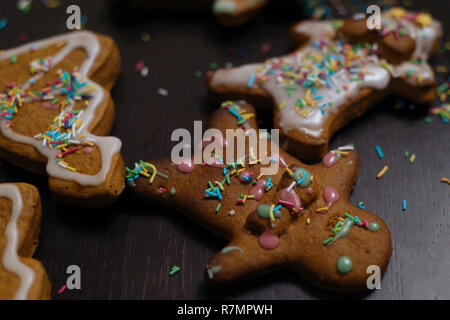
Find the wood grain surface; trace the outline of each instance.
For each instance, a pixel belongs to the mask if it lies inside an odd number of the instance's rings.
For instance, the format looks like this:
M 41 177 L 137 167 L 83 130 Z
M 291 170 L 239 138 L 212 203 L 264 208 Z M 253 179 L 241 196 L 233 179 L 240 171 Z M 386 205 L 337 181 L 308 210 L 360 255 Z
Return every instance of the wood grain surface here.
M 392 98 L 382 102 L 365 115 L 336 134 L 331 143 L 332 148 L 352 141 L 360 152 L 361 162 L 358 181 L 350 199 L 355 206 L 362 200 L 368 210 L 383 218 L 389 226 L 392 234 L 394 251 L 380 290 L 359 295 L 338 295 L 313 288 L 291 271 L 283 271 L 224 289 L 214 289 L 206 285 L 203 273 L 205 265 L 212 255 L 226 245 L 226 241 L 208 233 L 177 213 L 164 208 L 136 203 L 126 192 L 113 207 L 97 210 L 88 210 L 61 205 L 50 198 L 46 178 L 27 173 L 5 162 L 0 168 L 0 182 L 30 182 L 39 188 L 43 206 L 43 219 L 39 246 L 35 257 L 42 261 L 53 285 L 53 299 L 195 299 L 216 298 L 239 299 L 309 299 L 332 298 L 389 299 L 450 299 L 450 185 L 440 182 L 441 177 L 450 178 L 450 137 L 449 124 L 444 124 L 438 116 L 431 116 L 433 123 L 425 123 L 426 111 L 406 102 L 398 109 L 399 99 Z M 216 105 L 209 101 L 205 84 L 205 73 L 214 62 L 222 66 L 228 62 L 237 65 L 287 53 L 292 49 L 288 37 L 288 26 L 304 17 L 301 10 L 285 10 L 280 5 L 266 9 L 257 19 L 245 27 L 234 30 L 222 29 L 209 13 L 158 13 L 121 17 L 103 1 L 62 1 L 62 6 L 55 9 L 46 8 L 40 1 L 34 1 L 30 13 L 24 14 L 17 9 L 17 0 L 0 1 L 0 18 L 8 17 L 9 23 L 0 33 L 0 50 L 20 45 L 20 33 L 34 40 L 66 32 L 66 5 L 79 4 L 82 11 L 88 18 L 87 29 L 113 36 L 122 54 L 122 72 L 112 94 L 116 107 L 116 121 L 111 134 L 123 140 L 122 153 L 127 166 L 132 166 L 136 160 L 169 155 L 172 145 L 170 135 L 175 128 L 193 129 L 193 120 L 206 120 Z M 450 40 L 449 1 L 412 0 L 412 9 L 426 9 L 443 22 L 446 42 Z M 67 280 L 66 267 L 73 264 L 80 265 L 82 272 L 82 289 L 56 293 Z M 149 67 L 149 75 L 144 79 L 133 68 L 140 59 Z M 450 51 L 432 59 L 433 65 L 449 65 Z M 355 13 L 362 1 L 341 1 Z M 374 177 L 384 165 L 390 166 L 387 173 L 380 181 Z M 403 155 L 406 150 L 417 155 L 412 165 Z M 271 114 L 259 114 L 267 127 L 271 126 Z M 374 148 L 378 144 L 384 152 L 384 159 L 379 159 Z M 182 267 L 178 274 L 168 277 L 173 265 Z M 272 45 L 269 53 L 263 54 L 260 47 L 265 43 Z M 152 35 L 149 42 L 141 41 L 141 35 L 144 31 Z M 158 95 L 159 87 L 168 90 L 169 96 Z M 448 77 L 448 73 L 437 73 L 441 82 Z M 402 212 L 402 200 L 407 200 L 407 210 Z M 198 78 L 193 74 L 199 69 L 203 75 Z M 391 3 L 402 3 L 402 1 L 383 1 Z M 342 17 L 333 12 L 333 17 Z

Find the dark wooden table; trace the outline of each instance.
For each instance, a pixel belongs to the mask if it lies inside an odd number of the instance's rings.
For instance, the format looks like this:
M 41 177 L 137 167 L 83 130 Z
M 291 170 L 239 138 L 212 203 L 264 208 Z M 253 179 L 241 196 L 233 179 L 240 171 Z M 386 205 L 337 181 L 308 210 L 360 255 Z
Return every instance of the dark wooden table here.
M 135 202 L 125 193 L 114 206 L 100 210 L 89 210 L 64 206 L 53 201 L 49 195 L 46 178 L 30 174 L 4 162 L 0 169 L 0 181 L 20 181 L 32 183 L 40 189 L 43 206 L 43 219 L 39 246 L 35 257 L 42 261 L 53 285 L 53 299 L 185 299 L 212 298 L 247 299 L 309 299 L 347 297 L 314 289 L 292 272 L 279 272 L 221 290 L 207 287 L 203 275 L 204 266 L 212 255 L 226 245 L 226 241 L 212 235 L 198 227 L 178 213 L 156 206 L 146 206 Z M 82 11 L 88 18 L 87 28 L 114 37 L 122 56 L 122 72 L 112 93 L 116 106 L 116 122 L 111 134 L 123 140 L 122 154 L 127 165 L 132 166 L 136 160 L 169 155 L 171 150 L 170 135 L 175 128 L 193 129 L 193 120 L 205 120 L 216 106 L 208 100 L 204 76 L 213 61 L 223 66 L 228 60 L 235 64 L 264 60 L 270 56 L 285 54 L 292 49 L 288 39 L 288 27 L 303 16 L 301 11 L 266 10 L 260 18 L 243 28 L 232 30 L 222 29 L 209 14 L 156 14 L 120 19 L 110 11 L 104 1 L 69 1 L 80 5 Z M 394 251 L 380 291 L 348 297 L 367 299 L 450 299 L 450 214 L 449 185 L 440 182 L 440 177 L 450 177 L 450 153 L 449 124 L 444 124 L 438 116 L 431 116 L 432 123 L 425 123 L 426 111 L 415 110 L 409 103 L 397 110 L 398 99 L 392 98 L 381 103 L 364 116 L 339 132 L 332 140 L 332 147 L 354 142 L 360 153 L 361 163 L 358 181 L 350 200 L 355 206 L 362 200 L 367 209 L 382 217 L 388 224 L 392 234 Z M 9 23 L 0 33 L 0 49 L 18 46 L 21 33 L 34 40 L 65 32 L 66 2 L 61 8 L 51 9 L 34 0 L 30 14 L 23 14 L 16 7 L 16 1 L 0 1 L 0 17 L 8 17 Z M 412 2 L 414 9 L 426 9 L 443 22 L 445 30 L 449 31 L 449 1 L 416 1 Z M 80 265 L 82 272 L 82 289 L 56 294 L 67 278 L 66 267 L 72 264 Z M 149 76 L 143 79 L 133 68 L 140 59 L 149 67 Z M 433 60 L 434 65 L 449 65 L 449 51 Z M 389 165 L 389 172 L 380 180 L 374 178 L 383 165 Z M 380 145 L 386 157 L 380 161 L 374 150 L 374 145 Z M 417 155 L 413 165 L 403 155 L 405 150 Z M 182 268 L 177 275 L 169 278 L 169 271 L 175 264 Z M 261 52 L 261 44 L 268 42 L 272 49 L 266 55 Z M 149 42 L 141 41 L 141 35 L 144 31 L 152 35 Z M 157 94 L 158 87 L 169 90 L 168 97 Z M 353 10 L 358 9 L 358 1 L 347 1 Z M 270 127 L 270 113 L 261 116 Z M 404 213 L 401 208 L 404 198 L 409 206 Z M 198 79 L 193 73 L 200 69 L 204 75 Z M 449 74 L 437 73 L 442 82 Z M 236 52 L 230 54 L 229 47 L 234 45 Z

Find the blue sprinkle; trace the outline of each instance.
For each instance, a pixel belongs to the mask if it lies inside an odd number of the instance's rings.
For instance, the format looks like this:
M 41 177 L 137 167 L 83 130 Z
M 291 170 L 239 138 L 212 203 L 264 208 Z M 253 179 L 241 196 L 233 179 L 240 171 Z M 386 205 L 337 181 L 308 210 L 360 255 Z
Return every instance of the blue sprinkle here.
M 218 196 L 219 200 L 222 200 L 222 196 L 221 195 L 220 190 L 217 186 L 216 188 L 217 198 Z
M 217 197 L 217 194 L 208 190 L 205 190 L 205 193 L 210 196 L 215 197 Z
M 402 207 L 402 211 L 406 211 L 406 208 L 407 204 L 406 200 L 403 200 Z
M 248 87 L 251 88 L 253 86 L 256 76 L 255 74 L 251 74 L 248 82 Z
M 280 210 L 282 206 L 280 205 L 276 206 L 273 210 L 274 212 L 279 210 L 279 208 Z
M 2 30 L 5 26 L 6 28 L 7 22 L 8 24 L 8 20 L 7 18 L 4 18 L 0 19 L 0 30 Z
M 378 155 L 381 160 L 384 156 L 383 153 L 381 149 L 377 144 L 375 147 L 375 148 Z

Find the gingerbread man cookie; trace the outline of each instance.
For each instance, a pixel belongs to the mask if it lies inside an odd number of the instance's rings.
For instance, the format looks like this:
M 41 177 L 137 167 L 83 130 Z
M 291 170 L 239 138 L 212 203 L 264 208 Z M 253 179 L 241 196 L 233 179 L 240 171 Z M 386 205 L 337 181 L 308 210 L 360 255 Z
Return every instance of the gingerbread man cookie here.
M 392 252 L 390 233 L 384 221 L 373 214 L 353 206 L 347 200 L 356 179 L 359 161 L 357 152 L 351 147 L 330 151 L 318 165 L 306 165 L 283 150 L 272 153 L 272 145 L 267 146 L 271 161 L 278 163 L 278 170 L 272 175 L 262 175 L 263 167 L 255 149 L 249 148 L 249 139 L 245 139 L 247 154 L 232 163 L 225 163 L 227 147 L 222 158 L 215 153 L 214 160 L 195 165 L 193 160 L 185 160 L 176 165 L 169 159 L 158 159 L 136 163 L 133 169 L 127 169 L 127 177 L 132 191 L 147 201 L 159 203 L 185 213 L 189 218 L 216 234 L 228 239 L 230 243 L 211 259 L 206 268 L 207 279 L 215 284 L 226 284 L 250 278 L 283 268 L 292 269 L 314 285 L 336 291 L 366 291 L 367 269 L 370 265 L 377 265 L 384 274 Z M 256 125 L 253 107 L 242 101 L 236 103 L 229 101 L 222 104 L 222 108 L 214 112 L 210 120 L 210 128 L 216 128 L 225 134 L 226 129 L 242 128 L 240 135 L 256 135 Z M 258 149 L 264 140 L 268 136 L 258 135 Z
M 58 200 L 84 206 L 101 206 L 109 204 L 117 198 L 124 188 L 123 175 L 123 161 L 120 154 L 121 141 L 114 137 L 103 137 L 111 131 L 114 118 L 114 105 L 108 90 L 115 84 L 120 68 L 120 59 L 118 50 L 111 38 L 85 31 L 69 33 L 30 43 L 0 53 L 0 118 L 0 157 L 28 171 L 49 175 L 49 188 Z
M 274 126 L 280 129 L 281 138 L 286 144 L 287 150 L 304 160 L 317 160 L 324 156 L 328 149 L 329 140 L 334 133 L 355 118 L 360 116 L 370 107 L 387 96 L 393 94 L 399 95 L 418 103 L 428 103 L 434 99 L 436 83 L 433 71 L 427 63 L 429 57 L 435 49 L 442 34 L 441 24 L 426 14 L 408 12 L 395 8 L 382 14 L 382 27 L 380 31 L 368 30 L 365 15 L 356 15 L 344 23 L 339 21 L 304 21 L 292 27 L 291 36 L 297 44 L 303 44 L 293 53 L 282 57 L 270 59 L 263 63 L 251 64 L 231 69 L 220 69 L 208 75 L 208 86 L 213 96 L 219 100 L 232 99 L 244 99 L 258 106 L 266 106 L 274 109 Z
M 37 246 L 41 220 L 41 204 L 38 190 L 34 186 L 24 183 L 6 183 L 0 185 L 0 255 L 1 259 L 0 268 L 0 299 L 18 299 L 22 300 L 27 299 L 50 299 L 50 295 L 51 285 L 45 270 L 40 261 L 31 258 Z

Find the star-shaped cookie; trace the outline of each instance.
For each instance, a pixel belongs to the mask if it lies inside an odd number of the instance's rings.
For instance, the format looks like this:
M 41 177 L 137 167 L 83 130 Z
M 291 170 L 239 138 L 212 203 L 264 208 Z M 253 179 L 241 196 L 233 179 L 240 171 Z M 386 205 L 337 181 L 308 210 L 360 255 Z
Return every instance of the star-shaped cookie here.
M 220 101 L 231 99 L 243 99 L 258 107 L 274 108 L 274 127 L 280 129 L 281 138 L 288 151 L 303 160 L 317 160 L 324 156 L 328 149 L 329 140 L 334 133 L 355 118 L 361 116 L 367 109 L 387 96 L 393 94 L 399 95 L 418 103 L 427 103 L 434 99 L 436 83 L 433 72 L 427 61 L 437 46 L 442 33 L 441 24 L 431 18 L 428 14 L 407 12 L 399 8 L 394 8 L 383 13 L 380 30 L 368 30 L 366 15 L 356 15 L 346 21 L 304 21 L 292 27 L 291 36 L 296 44 L 300 45 L 299 49 L 286 56 L 270 59 L 265 62 L 246 65 L 230 69 L 220 69 L 208 75 L 208 87 L 213 96 Z

